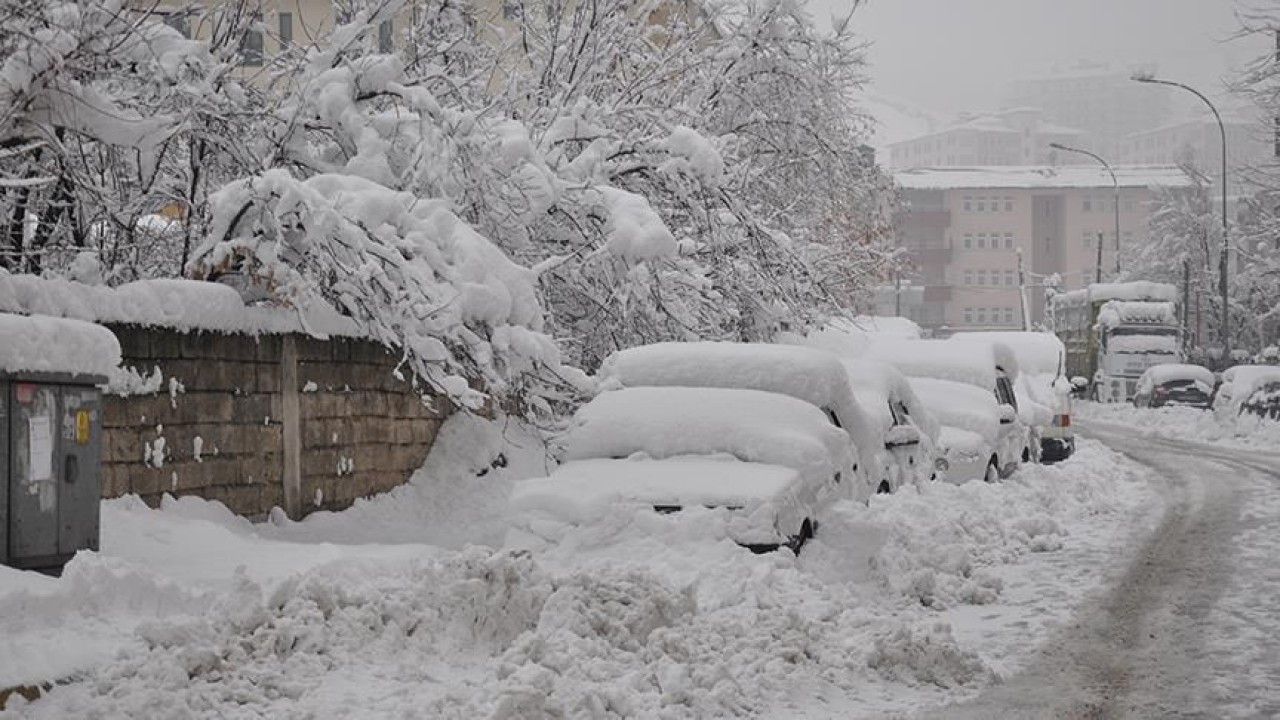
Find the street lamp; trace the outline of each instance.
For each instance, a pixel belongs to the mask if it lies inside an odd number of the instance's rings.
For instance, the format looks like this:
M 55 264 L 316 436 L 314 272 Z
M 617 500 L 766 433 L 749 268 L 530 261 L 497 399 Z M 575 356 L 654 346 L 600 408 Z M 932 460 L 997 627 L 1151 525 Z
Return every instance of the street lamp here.
M 1195 95 L 1208 106 L 1214 116 L 1220 130 L 1222 163 L 1222 228 L 1223 236 L 1220 260 L 1219 286 L 1222 302 L 1221 334 L 1223 343 L 1224 361 L 1229 363 L 1231 354 L 1229 323 L 1228 265 L 1229 255 L 1228 221 L 1227 212 L 1227 146 L 1225 128 L 1218 111 L 1208 98 L 1190 86 L 1177 82 L 1154 78 L 1148 74 L 1133 75 L 1132 80 L 1143 83 L 1165 85 L 1180 88 Z
M 1121 270 L 1120 249 L 1120 194 L 1117 178 L 1111 166 L 1100 156 L 1087 150 L 1076 148 L 1053 142 L 1049 146 L 1055 149 L 1082 154 L 1092 158 L 1101 163 L 1110 175 L 1113 183 L 1114 199 L 1115 251 L 1115 271 L 1118 276 Z

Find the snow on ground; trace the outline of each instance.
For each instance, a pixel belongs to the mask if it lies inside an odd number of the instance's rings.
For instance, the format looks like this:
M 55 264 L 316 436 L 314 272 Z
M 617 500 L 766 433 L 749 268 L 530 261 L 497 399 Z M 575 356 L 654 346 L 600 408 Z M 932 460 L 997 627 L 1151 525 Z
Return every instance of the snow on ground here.
M 103 502 L 103 552 L 78 554 L 60 580 L 0 568 L 0 687 L 59 680 L 45 699 L 2 712 L 0 718 L 267 717 L 458 718 L 766 716 L 779 718 L 876 716 L 928 706 L 977 691 L 1018 668 L 1020 660 L 1126 557 L 1122 550 L 1153 502 L 1131 463 L 1087 440 L 1065 464 L 1027 467 L 1002 484 L 931 485 L 834 507 L 805 552 L 754 555 L 728 541 L 726 510 L 701 510 L 669 515 L 620 508 L 583 527 L 565 527 L 558 543 L 521 552 L 496 547 L 505 490 L 514 478 L 543 471 L 528 434 L 498 423 L 461 419 L 447 426 L 424 471 L 397 492 L 297 523 L 251 525 L 216 504 L 184 498 L 155 511 L 130 498 Z
M 1219 444 L 1224 447 L 1273 450 L 1280 446 L 1280 423 L 1248 414 L 1232 417 L 1228 414 L 1185 407 L 1136 408 L 1126 403 L 1101 403 L 1078 401 L 1073 405 L 1080 420 L 1128 425 L 1152 436 Z

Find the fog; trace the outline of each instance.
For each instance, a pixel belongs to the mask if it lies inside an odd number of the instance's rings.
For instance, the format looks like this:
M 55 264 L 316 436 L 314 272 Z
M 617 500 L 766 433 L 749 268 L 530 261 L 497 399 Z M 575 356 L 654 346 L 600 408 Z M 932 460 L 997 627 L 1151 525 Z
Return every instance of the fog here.
M 1021 76 L 1040 75 L 1084 61 L 1109 64 L 1121 72 L 1136 63 L 1155 63 L 1161 76 L 1191 84 L 1212 97 L 1223 97 L 1223 78 L 1272 46 L 1266 37 L 1236 38 L 1240 25 L 1236 15 L 1239 0 L 870 0 L 855 13 L 854 28 L 870 44 L 872 90 L 877 96 L 907 103 L 944 119 L 958 113 L 997 110 L 1007 83 Z M 828 22 L 833 12 L 848 12 L 851 0 L 811 0 L 810 9 L 821 22 Z

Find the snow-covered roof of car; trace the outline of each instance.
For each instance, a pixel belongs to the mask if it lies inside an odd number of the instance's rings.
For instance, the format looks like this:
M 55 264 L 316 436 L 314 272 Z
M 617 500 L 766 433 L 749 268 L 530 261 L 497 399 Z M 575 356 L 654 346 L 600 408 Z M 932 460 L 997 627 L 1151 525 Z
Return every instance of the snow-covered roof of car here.
M 957 332 L 948 339 L 966 342 L 998 342 L 1010 347 L 1017 359 L 1019 373 L 1035 375 L 1040 374 L 1057 375 L 1065 352 L 1063 344 L 1055 335 L 1043 332 L 1021 331 L 981 331 L 977 332 Z
M 1215 385 L 1216 379 L 1212 371 L 1200 365 L 1175 363 L 1154 365 L 1146 370 L 1139 382 L 1147 380 L 1156 385 L 1178 380 L 1189 380 L 1206 384 L 1210 389 Z
M 66 373 L 100 376 L 108 376 L 120 364 L 121 352 L 117 337 L 107 328 L 84 321 L 41 316 L 28 316 L 0 313 L 0 373 L 37 372 Z
M 835 410 L 859 447 L 865 451 L 883 442 L 852 392 L 846 369 L 834 354 L 814 348 L 780 344 L 713 342 L 664 342 L 621 350 L 606 359 L 599 372 L 603 388 L 617 387 L 666 386 L 751 389 L 777 393 L 801 400 L 817 407 Z
M 1233 409 L 1237 409 L 1257 387 L 1269 382 L 1280 381 L 1280 366 L 1266 365 L 1241 365 L 1229 368 L 1223 372 L 1223 386 L 1219 394 Z
M 638 453 L 657 458 L 691 455 L 728 454 L 745 461 L 780 465 L 803 471 L 833 474 L 854 464 L 854 451 L 848 435 L 831 423 L 825 414 L 812 404 L 784 395 L 756 390 L 716 388 L 667 387 L 634 387 L 604 392 L 578 410 L 566 439 L 566 460 L 628 457 Z
M 567 462 L 556 469 L 551 476 L 521 481 L 514 486 L 509 505 L 516 511 L 541 510 L 572 522 L 585 522 L 598 517 L 601 506 L 622 502 L 685 506 L 748 506 L 757 501 L 778 495 L 797 479 L 798 471 L 783 466 L 741 461 L 724 455 L 711 457 L 652 460 L 617 459 L 595 459 Z
M 999 424 L 999 412 L 995 397 L 991 392 L 967 383 L 931 378 L 911 378 L 909 382 L 919 398 L 944 427 L 954 427 L 976 433 L 990 442 L 995 441 Z
M 947 340 L 908 340 L 904 341 L 883 341 L 872 344 L 867 351 L 868 357 L 890 363 L 909 378 L 937 378 L 978 386 L 991 391 L 996 387 L 996 367 L 1001 368 L 1012 380 L 1018 375 L 1018 364 L 1012 350 L 1004 343 L 958 343 Z
M 844 358 L 842 362 L 863 408 L 886 430 L 893 425 L 893 418 L 888 405 L 890 398 L 896 395 L 907 405 L 909 412 L 920 430 L 930 437 L 936 437 L 939 427 L 937 421 L 921 402 L 903 373 L 887 363 L 869 358 Z

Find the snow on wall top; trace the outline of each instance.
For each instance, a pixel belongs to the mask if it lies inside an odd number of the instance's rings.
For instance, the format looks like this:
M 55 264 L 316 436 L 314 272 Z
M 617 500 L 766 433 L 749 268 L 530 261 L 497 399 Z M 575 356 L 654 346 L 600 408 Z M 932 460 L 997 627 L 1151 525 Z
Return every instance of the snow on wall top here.
M 775 393 L 737 389 L 669 387 L 636 387 L 604 392 L 582 407 L 576 414 L 566 442 L 566 460 L 627 457 L 639 453 L 658 458 L 698 455 L 728 454 L 745 461 L 777 465 L 828 476 L 851 467 L 855 458 L 847 435 L 833 425 L 819 409 L 803 401 Z
M 170 328 L 182 331 L 201 330 L 258 334 L 303 332 L 353 337 L 363 335 L 353 321 L 327 308 L 310 309 L 304 323 L 297 310 L 282 308 L 246 307 L 236 289 L 217 283 L 179 279 L 158 279 L 137 281 L 114 288 L 28 275 L 12 275 L 0 268 L 0 312 L 71 318 L 91 322 L 125 324 Z
M 891 364 L 909 378 L 933 378 L 969 384 L 993 392 L 996 386 L 996 370 L 999 365 L 1011 379 L 1016 379 L 1018 367 L 1016 358 L 1008 346 L 1001 343 L 969 343 L 944 340 L 909 340 L 905 341 L 883 341 L 872 344 L 868 350 L 868 357 Z
M 1104 168 L 1091 166 L 988 166 L 982 167 L 930 168 L 900 171 L 894 174 L 895 181 L 904 188 L 926 190 L 1000 188 L 1113 188 L 1111 176 Z M 1125 188 L 1182 187 L 1191 186 L 1192 180 L 1177 166 L 1113 166 L 1118 185 Z
M 1041 332 L 1015 331 L 985 331 L 981 332 L 957 332 L 948 339 L 965 342 L 997 342 L 1008 346 L 1017 358 L 1019 373 L 1037 375 L 1042 374 L 1057 375 L 1065 349 L 1063 343 L 1053 334 Z
M 0 372 L 10 373 L 31 372 L 49 372 L 104 376 L 109 375 L 120 362 L 121 356 L 120 346 L 114 334 L 104 327 L 79 320 L 39 316 L 28 316 L 0 313 Z

